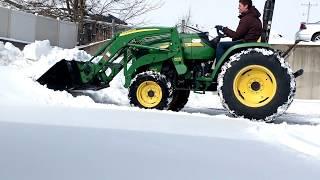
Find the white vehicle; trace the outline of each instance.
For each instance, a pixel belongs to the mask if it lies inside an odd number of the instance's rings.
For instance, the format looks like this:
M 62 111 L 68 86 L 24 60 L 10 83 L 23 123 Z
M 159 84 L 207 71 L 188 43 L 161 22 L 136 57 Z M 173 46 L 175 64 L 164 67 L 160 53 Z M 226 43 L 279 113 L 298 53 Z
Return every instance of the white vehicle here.
M 311 41 L 316 42 L 320 42 L 320 21 L 316 23 L 302 23 L 301 22 L 300 29 L 296 34 L 296 40 Z

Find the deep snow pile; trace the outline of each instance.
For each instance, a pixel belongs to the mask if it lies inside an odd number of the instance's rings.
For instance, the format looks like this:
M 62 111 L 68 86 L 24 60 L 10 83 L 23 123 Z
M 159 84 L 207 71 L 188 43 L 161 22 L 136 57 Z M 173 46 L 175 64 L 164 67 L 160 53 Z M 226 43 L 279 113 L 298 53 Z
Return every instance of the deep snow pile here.
M 16 65 L 21 64 L 21 63 L 23 60 L 23 53 L 17 48 L 10 43 L 8 43 L 4 44 L 1 40 L 0 42 L 0 64 L 1 66 L 12 65 Z M 16 62 L 19 61 L 21 62 Z
M 74 97 L 68 93 L 50 90 L 36 82 L 38 78 L 57 62 L 63 59 L 69 60 L 86 61 L 92 57 L 84 51 L 76 49 L 62 49 L 58 47 L 51 47 L 49 41 L 37 41 L 26 46 L 23 51 L 21 51 L 10 43 L 4 44 L 0 41 L 0 67 L 3 80 L 2 85 L 11 91 L 0 89 L 0 94 L 2 97 L 2 103 L 22 103 L 59 104 L 63 104 L 79 106 L 83 106 L 94 105 L 94 101 L 90 98 L 86 96 Z M 98 93 L 92 92 L 94 99 L 99 102 L 103 102 L 112 104 L 120 104 L 122 105 L 127 104 L 127 97 L 123 95 L 126 93 L 126 89 L 122 88 L 121 78 L 119 75 L 110 85 L 111 87 Z

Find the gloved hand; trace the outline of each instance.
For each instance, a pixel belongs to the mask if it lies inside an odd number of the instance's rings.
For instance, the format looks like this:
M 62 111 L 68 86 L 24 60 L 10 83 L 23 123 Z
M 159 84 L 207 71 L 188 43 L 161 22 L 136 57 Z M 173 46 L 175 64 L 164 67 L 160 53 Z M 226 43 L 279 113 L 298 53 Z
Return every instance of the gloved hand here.
M 217 25 L 214 27 L 218 30 L 223 32 L 223 31 L 225 27 L 220 25 Z
M 224 27 L 220 25 L 216 25 L 216 27 L 215 28 L 220 31 L 223 31 Z
M 220 38 L 226 37 L 225 36 L 224 31 L 223 31 L 225 27 L 224 27 L 220 25 L 216 25 L 215 28 L 217 29 L 217 33 Z

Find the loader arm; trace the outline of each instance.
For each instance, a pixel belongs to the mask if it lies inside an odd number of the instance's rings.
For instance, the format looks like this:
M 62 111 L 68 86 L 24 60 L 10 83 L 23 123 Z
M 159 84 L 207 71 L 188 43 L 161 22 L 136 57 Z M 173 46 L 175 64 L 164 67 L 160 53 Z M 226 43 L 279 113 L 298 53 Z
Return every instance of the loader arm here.
M 57 63 L 53 66 L 37 80 L 41 85 L 46 85 L 49 89 L 74 91 L 79 90 L 97 90 L 109 87 L 109 84 L 120 71 L 123 70 L 126 77 L 126 85 L 128 85 L 138 69 L 143 66 L 150 66 L 154 63 L 160 63 L 166 60 L 171 60 L 179 74 L 184 74 L 187 70 L 187 69 L 183 61 L 183 52 L 179 34 L 176 28 L 149 27 L 147 28 L 139 28 L 120 33 L 116 35 L 110 40 L 104 44 L 90 60 L 86 62 L 80 62 L 73 60 L 72 61 L 62 60 Z M 169 45 L 164 47 L 164 43 Z
M 87 63 L 83 64 L 79 64 L 79 68 L 82 81 L 82 83 L 87 83 L 91 81 L 95 76 L 98 76 L 99 80 L 103 82 L 108 83 L 122 70 L 124 65 L 129 58 L 123 56 L 125 51 L 129 48 L 152 49 L 161 51 L 161 49 L 148 46 L 139 45 L 138 39 L 150 36 L 154 36 L 168 33 L 172 33 L 174 29 L 170 28 L 146 28 L 142 29 L 137 29 L 131 30 L 118 34 L 109 41 L 100 49 L 98 51 Z M 92 63 L 93 60 L 98 57 L 100 57 L 99 63 Z M 109 69 L 111 70 L 111 74 L 108 75 L 104 72 Z M 122 59 L 119 62 L 119 57 Z

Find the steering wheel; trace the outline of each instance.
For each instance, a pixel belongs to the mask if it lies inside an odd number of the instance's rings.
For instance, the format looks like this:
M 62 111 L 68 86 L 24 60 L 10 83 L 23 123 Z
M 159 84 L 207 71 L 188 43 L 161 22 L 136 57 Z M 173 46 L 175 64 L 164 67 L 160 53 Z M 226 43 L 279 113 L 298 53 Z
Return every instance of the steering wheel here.
M 216 27 L 218 26 L 215 26 L 218 37 L 223 38 L 227 36 L 221 31 L 218 31 L 220 30 Z

